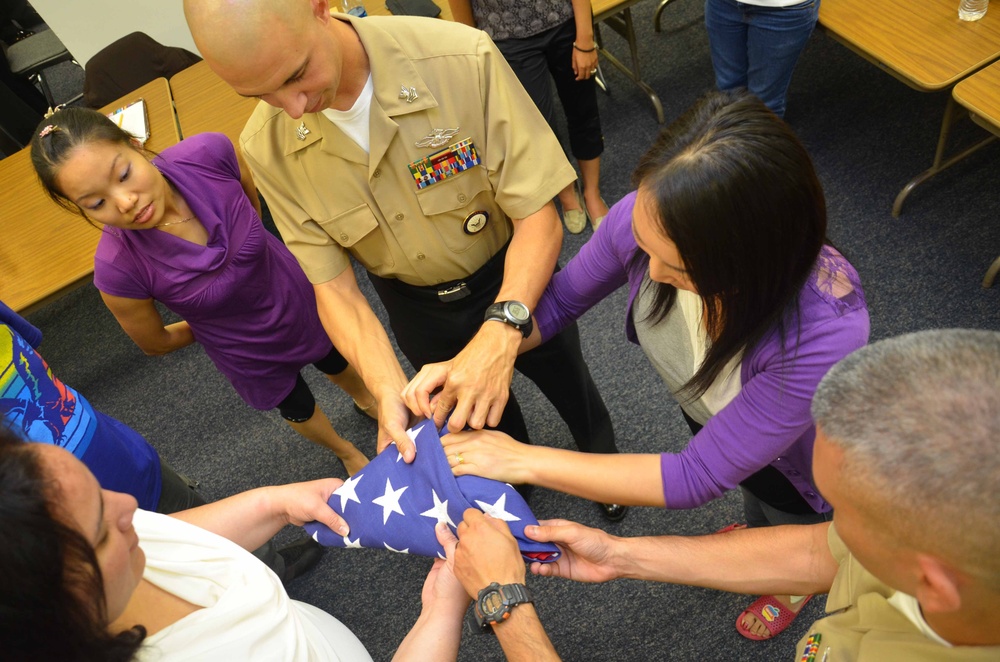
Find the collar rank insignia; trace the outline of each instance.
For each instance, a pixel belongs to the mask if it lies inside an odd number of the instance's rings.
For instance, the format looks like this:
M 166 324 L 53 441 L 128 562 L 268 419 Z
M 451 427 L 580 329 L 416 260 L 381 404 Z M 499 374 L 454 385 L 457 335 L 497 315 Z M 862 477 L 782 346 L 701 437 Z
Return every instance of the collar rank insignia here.
M 414 87 L 408 87 L 405 85 L 401 85 L 401 89 L 399 95 L 399 99 L 405 99 L 407 103 L 411 103 L 419 98 L 416 90 Z

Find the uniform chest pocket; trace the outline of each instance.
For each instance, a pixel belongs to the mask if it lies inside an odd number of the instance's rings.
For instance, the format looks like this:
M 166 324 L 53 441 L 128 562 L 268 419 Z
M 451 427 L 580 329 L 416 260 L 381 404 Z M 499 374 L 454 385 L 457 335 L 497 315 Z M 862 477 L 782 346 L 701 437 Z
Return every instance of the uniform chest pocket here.
M 476 167 L 459 174 L 444 179 L 418 191 L 416 197 L 422 213 L 447 246 L 454 252 L 464 252 L 486 237 L 490 237 L 495 244 L 497 240 L 497 233 L 505 233 L 504 216 L 497 206 L 485 168 Z M 486 212 L 488 221 L 484 227 L 470 233 L 464 229 L 466 219 L 475 212 Z
M 332 239 L 351 253 L 365 268 L 378 274 L 393 266 L 394 262 L 379 226 L 378 220 L 367 204 L 362 204 L 329 219 L 318 222 Z

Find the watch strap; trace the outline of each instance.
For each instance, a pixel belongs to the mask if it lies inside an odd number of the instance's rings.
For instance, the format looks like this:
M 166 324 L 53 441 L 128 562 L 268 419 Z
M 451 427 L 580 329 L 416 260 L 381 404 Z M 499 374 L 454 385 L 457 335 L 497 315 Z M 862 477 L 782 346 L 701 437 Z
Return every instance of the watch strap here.
M 530 313 L 526 323 L 519 323 L 506 312 L 505 306 L 508 302 L 504 301 L 491 304 L 486 310 L 484 316 L 484 321 L 498 321 L 506 324 L 516 329 L 521 333 L 523 338 L 527 338 L 531 333 L 533 329 L 533 320 Z M 519 302 L 514 302 L 522 306 L 524 305 Z M 523 306 L 526 310 L 528 306 Z
M 533 602 L 533 597 L 526 585 L 517 583 L 503 585 L 493 582 L 479 592 L 475 605 L 475 614 L 480 627 L 485 630 L 494 624 L 502 621 L 509 617 L 510 613 L 516 605 Z M 502 606 L 502 610 L 489 615 L 485 614 L 482 608 L 482 598 L 492 592 L 498 592 Z

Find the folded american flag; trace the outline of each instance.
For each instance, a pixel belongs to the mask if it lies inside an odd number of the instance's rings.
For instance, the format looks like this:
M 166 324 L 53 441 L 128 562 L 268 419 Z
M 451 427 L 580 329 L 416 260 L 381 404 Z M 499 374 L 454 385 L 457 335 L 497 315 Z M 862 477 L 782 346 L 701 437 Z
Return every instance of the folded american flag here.
M 394 447 L 387 448 L 357 474 L 347 480 L 329 499 L 328 504 L 346 520 L 350 528 L 349 536 L 341 536 L 319 522 L 306 523 L 305 530 L 320 544 L 331 547 L 378 548 L 397 552 L 444 558 L 444 550 L 437 541 L 434 529 L 438 522 L 446 522 L 453 532 L 467 508 L 476 508 L 491 516 L 505 520 L 517 541 L 523 557 L 528 561 L 550 562 L 559 558 L 560 552 L 554 544 L 536 542 L 524 536 L 524 527 L 538 523 L 524 499 L 509 484 L 474 476 L 453 476 L 433 421 L 423 421 L 407 431 L 417 450 L 414 461 L 407 465 Z

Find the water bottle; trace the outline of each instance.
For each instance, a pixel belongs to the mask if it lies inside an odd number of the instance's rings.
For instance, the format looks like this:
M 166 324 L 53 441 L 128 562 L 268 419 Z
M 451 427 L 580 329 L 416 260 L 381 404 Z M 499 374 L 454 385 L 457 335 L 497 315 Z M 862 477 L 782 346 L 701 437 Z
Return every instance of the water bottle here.
M 362 1 L 360 0 L 342 0 L 342 4 L 344 12 L 356 17 L 366 17 L 367 13 Z M 983 11 L 985 12 L 985 7 Z
M 958 16 L 960 20 L 967 21 L 976 21 L 982 18 L 987 11 L 989 0 L 960 0 L 958 11 Z

